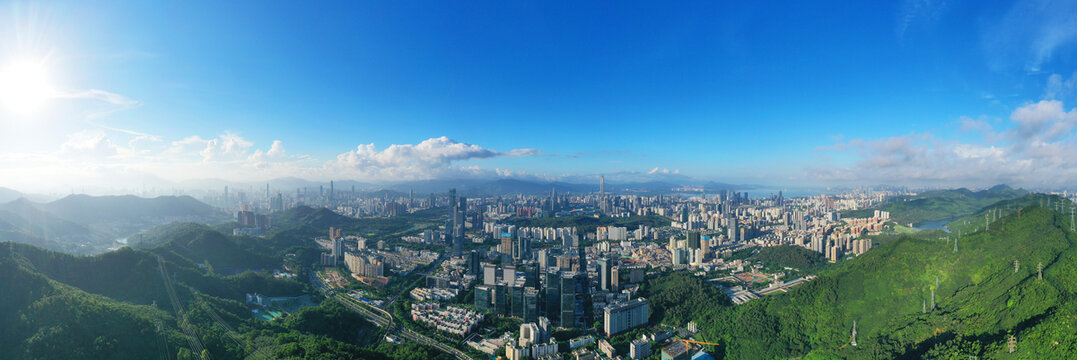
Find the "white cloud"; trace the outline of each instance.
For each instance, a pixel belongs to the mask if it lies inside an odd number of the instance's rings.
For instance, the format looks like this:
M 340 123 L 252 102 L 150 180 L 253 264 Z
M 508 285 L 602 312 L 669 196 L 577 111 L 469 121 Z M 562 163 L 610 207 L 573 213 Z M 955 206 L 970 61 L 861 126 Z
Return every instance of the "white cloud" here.
M 274 157 L 281 156 L 285 155 L 285 151 L 283 147 L 283 144 L 281 140 L 274 140 L 269 150 L 266 152 L 267 156 Z
M 665 174 L 680 174 L 680 170 L 678 169 L 671 170 L 667 168 L 662 168 L 656 167 L 647 172 L 648 175 Z
M 1013 133 L 1021 143 L 1032 142 L 1044 142 L 1055 141 L 1060 137 L 1070 133 L 1077 121 L 1077 111 L 1073 110 L 1066 112 L 1061 101 L 1053 100 L 1044 100 L 1039 102 L 1020 107 L 1011 114 L 1011 120 L 1016 123 L 1017 127 Z
M 205 161 L 222 160 L 236 160 L 245 157 L 248 149 L 253 146 L 253 142 L 246 141 L 243 137 L 227 132 L 216 138 L 205 141 L 205 146 L 199 153 Z
M 499 157 L 544 156 L 542 151 L 537 149 L 494 150 L 444 137 L 433 138 L 414 144 L 394 144 L 380 150 L 373 144 L 358 145 L 355 150 L 342 153 L 330 161 L 319 160 L 308 155 L 287 153 L 283 140 L 275 140 L 263 148 L 237 134 L 226 132 L 210 139 L 194 135 L 171 141 L 141 142 L 139 150 L 116 144 L 131 143 L 143 136 L 125 132 L 105 132 L 98 129 L 72 133 L 56 152 L 44 154 L 0 154 L 0 167 L 7 171 L 0 173 L 0 184 L 7 186 L 21 186 L 25 189 L 46 189 L 65 191 L 72 186 L 95 185 L 108 188 L 138 188 L 141 179 L 151 178 L 163 181 L 178 181 L 209 178 L 218 178 L 230 181 L 262 181 L 275 178 L 295 176 L 314 180 L 347 179 L 376 182 L 444 178 L 461 178 L 495 176 L 534 176 L 519 170 L 489 170 L 467 162 Z M 24 179 L 37 179 L 27 187 Z
M 820 149 L 825 152 L 852 154 L 855 160 L 851 166 L 818 166 L 808 168 L 808 175 L 822 181 L 837 182 L 920 184 L 951 185 L 957 183 L 968 185 L 986 185 L 1000 182 L 1036 186 L 1055 186 L 1077 182 L 1077 163 L 1069 158 L 1076 155 L 1074 127 L 1077 122 L 1077 110 L 1066 111 L 1061 101 L 1045 100 L 1027 104 L 1013 111 L 1009 118 L 1008 127 L 996 137 L 994 128 L 984 122 L 965 118 L 961 119 L 962 131 L 976 131 L 984 134 L 985 144 L 941 140 L 930 134 L 914 134 L 878 139 L 855 139 Z
M 95 157 L 104 158 L 114 156 L 119 153 L 118 147 L 109 140 L 104 132 L 98 131 L 81 131 L 68 135 L 68 140 L 61 145 L 60 153 L 65 156 L 78 157 Z
M 360 145 L 354 150 L 339 154 L 335 160 L 326 165 L 329 172 L 339 172 L 351 178 L 359 178 L 385 180 L 410 180 L 460 176 L 473 176 L 485 173 L 479 167 L 456 167 L 453 163 L 470 160 L 485 159 L 501 156 L 534 156 L 541 153 L 533 149 L 520 149 L 503 152 L 487 149 L 477 145 L 462 143 L 444 136 L 437 138 L 431 138 L 414 145 L 410 144 L 395 144 L 379 151 L 373 143 Z

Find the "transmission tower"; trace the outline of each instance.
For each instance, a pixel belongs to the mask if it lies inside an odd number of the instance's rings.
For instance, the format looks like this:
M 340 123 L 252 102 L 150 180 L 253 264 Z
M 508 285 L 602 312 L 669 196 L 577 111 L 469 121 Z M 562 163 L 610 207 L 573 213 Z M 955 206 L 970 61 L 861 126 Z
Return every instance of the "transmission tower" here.
M 1042 262 L 1039 262 L 1038 265 L 1038 279 L 1041 280 L 1043 279 L 1043 275 L 1042 270 L 1043 272 L 1043 266 Z
M 1008 345 L 1009 353 L 1014 353 L 1015 349 L 1017 343 L 1016 338 L 1012 333 L 1009 337 L 1008 341 Z
M 953 252 L 956 253 L 957 253 L 958 248 L 958 238 L 954 238 L 954 247 Z
M 1016 260 L 1014 262 L 1014 273 L 1017 273 L 1019 269 L 1019 262 L 1020 261 Z

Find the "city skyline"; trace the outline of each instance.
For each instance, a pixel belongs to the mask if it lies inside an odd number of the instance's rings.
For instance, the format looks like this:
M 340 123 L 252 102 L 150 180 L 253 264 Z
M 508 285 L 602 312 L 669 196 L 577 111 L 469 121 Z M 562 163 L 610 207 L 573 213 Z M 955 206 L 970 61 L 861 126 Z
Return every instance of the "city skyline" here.
M 124 188 L 200 179 L 253 183 L 293 177 L 316 181 L 347 180 L 374 183 L 437 179 L 516 179 L 597 184 L 603 174 L 612 183 L 656 181 L 829 186 L 865 185 L 982 186 L 1005 183 L 1017 186 L 1055 188 L 1077 179 L 1077 167 L 1067 156 L 1073 154 L 1077 76 L 1074 65 L 1077 5 L 1055 1 L 994 1 L 988 6 L 972 2 L 901 1 L 888 4 L 839 4 L 733 5 L 697 3 L 675 9 L 641 4 L 551 4 L 544 8 L 521 4 L 265 4 L 257 9 L 237 4 L 170 4 L 4 3 L 0 11 L 0 67 L 3 107 L 0 112 L 0 186 L 31 192 L 62 192 L 85 185 Z

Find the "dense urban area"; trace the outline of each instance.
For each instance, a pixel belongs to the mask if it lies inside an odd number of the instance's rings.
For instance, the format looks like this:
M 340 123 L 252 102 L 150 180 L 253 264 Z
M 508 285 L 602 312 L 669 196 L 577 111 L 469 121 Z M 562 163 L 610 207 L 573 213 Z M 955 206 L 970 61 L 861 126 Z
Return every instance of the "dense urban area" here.
M 996 337 L 976 337 L 968 312 L 974 300 L 966 281 L 983 284 L 1000 280 L 987 269 L 964 270 L 976 260 L 938 260 L 938 256 L 973 256 L 1007 262 L 1014 272 L 1043 280 L 1071 265 L 1051 261 L 1037 245 L 1024 257 L 1015 248 L 992 254 L 990 239 L 1038 217 L 1056 218 L 1059 241 L 1067 242 L 1073 219 L 1072 193 L 1036 194 L 1003 186 L 980 190 L 853 189 L 792 197 L 783 194 L 676 187 L 658 194 L 607 191 L 604 180 L 592 191 L 474 195 L 453 189 L 429 193 L 342 190 L 329 186 L 296 189 L 291 197 L 281 190 L 204 192 L 200 201 L 184 195 L 152 198 L 72 196 L 42 205 L 21 199 L 5 204 L 5 217 L 30 215 L 62 224 L 59 212 L 71 217 L 99 206 L 136 222 L 158 225 L 120 240 L 61 239 L 63 229 L 11 228 L 33 246 L 11 242 L 3 261 L 9 289 L 28 285 L 10 282 L 13 276 L 52 278 L 35 289 L 8 301 L 8 317 L 70 304 L 52 320 L 21 321 L 3 337 L 10 355 L 35 354 L 50 336 L 72 336 L 72 357 L 96 357 L 132 341 L 84 319 L 99 317 L 140 324 L 123 330 L 128 337 L 153 340 L 137 346 L 147 358 L 317 358 L 328 357 L 570 359 L 690 359 L 812 356 L 854 358 L 905 356 L 931 357 L 951 350 L 978 355 L 1018 351 L 1034 355 L 1045 348 L 1019 345 L 1048 339 L 1057 351 L 1072 351 L 1072 336 L 1037 333 L 1047 317 L 1072 325 L 1065 285 L 1048 293 L 1033 282 L 1009 280 L 1004 300 L 1016 305 L 1046 296 L 1061 305 L 1026 305 L 994 324 L 1012 329 Z M 204 218 L 207 226 L 133 210 L 162 207 L 161 203 L 184 203 L 183 219 Z M 892 333 L 889 318 L 938 328 L 934 334 Z M 47 250 L 98 249 L 105 245 L 114 248 L 98 255 L 74 257 Z M 63 210 L 63 203 L 77 200 L 82 210 Z

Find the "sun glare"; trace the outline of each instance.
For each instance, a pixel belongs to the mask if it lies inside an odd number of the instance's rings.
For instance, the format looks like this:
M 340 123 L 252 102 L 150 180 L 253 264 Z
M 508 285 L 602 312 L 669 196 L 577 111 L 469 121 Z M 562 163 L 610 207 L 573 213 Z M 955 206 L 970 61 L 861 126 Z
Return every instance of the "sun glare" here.
M 8 110 L 20 114 L 30 114 L 37 110 L 53 93 L 46 71 L 41 64 L 27 61 L 11 62 L 0 71 L 0 100 Z

